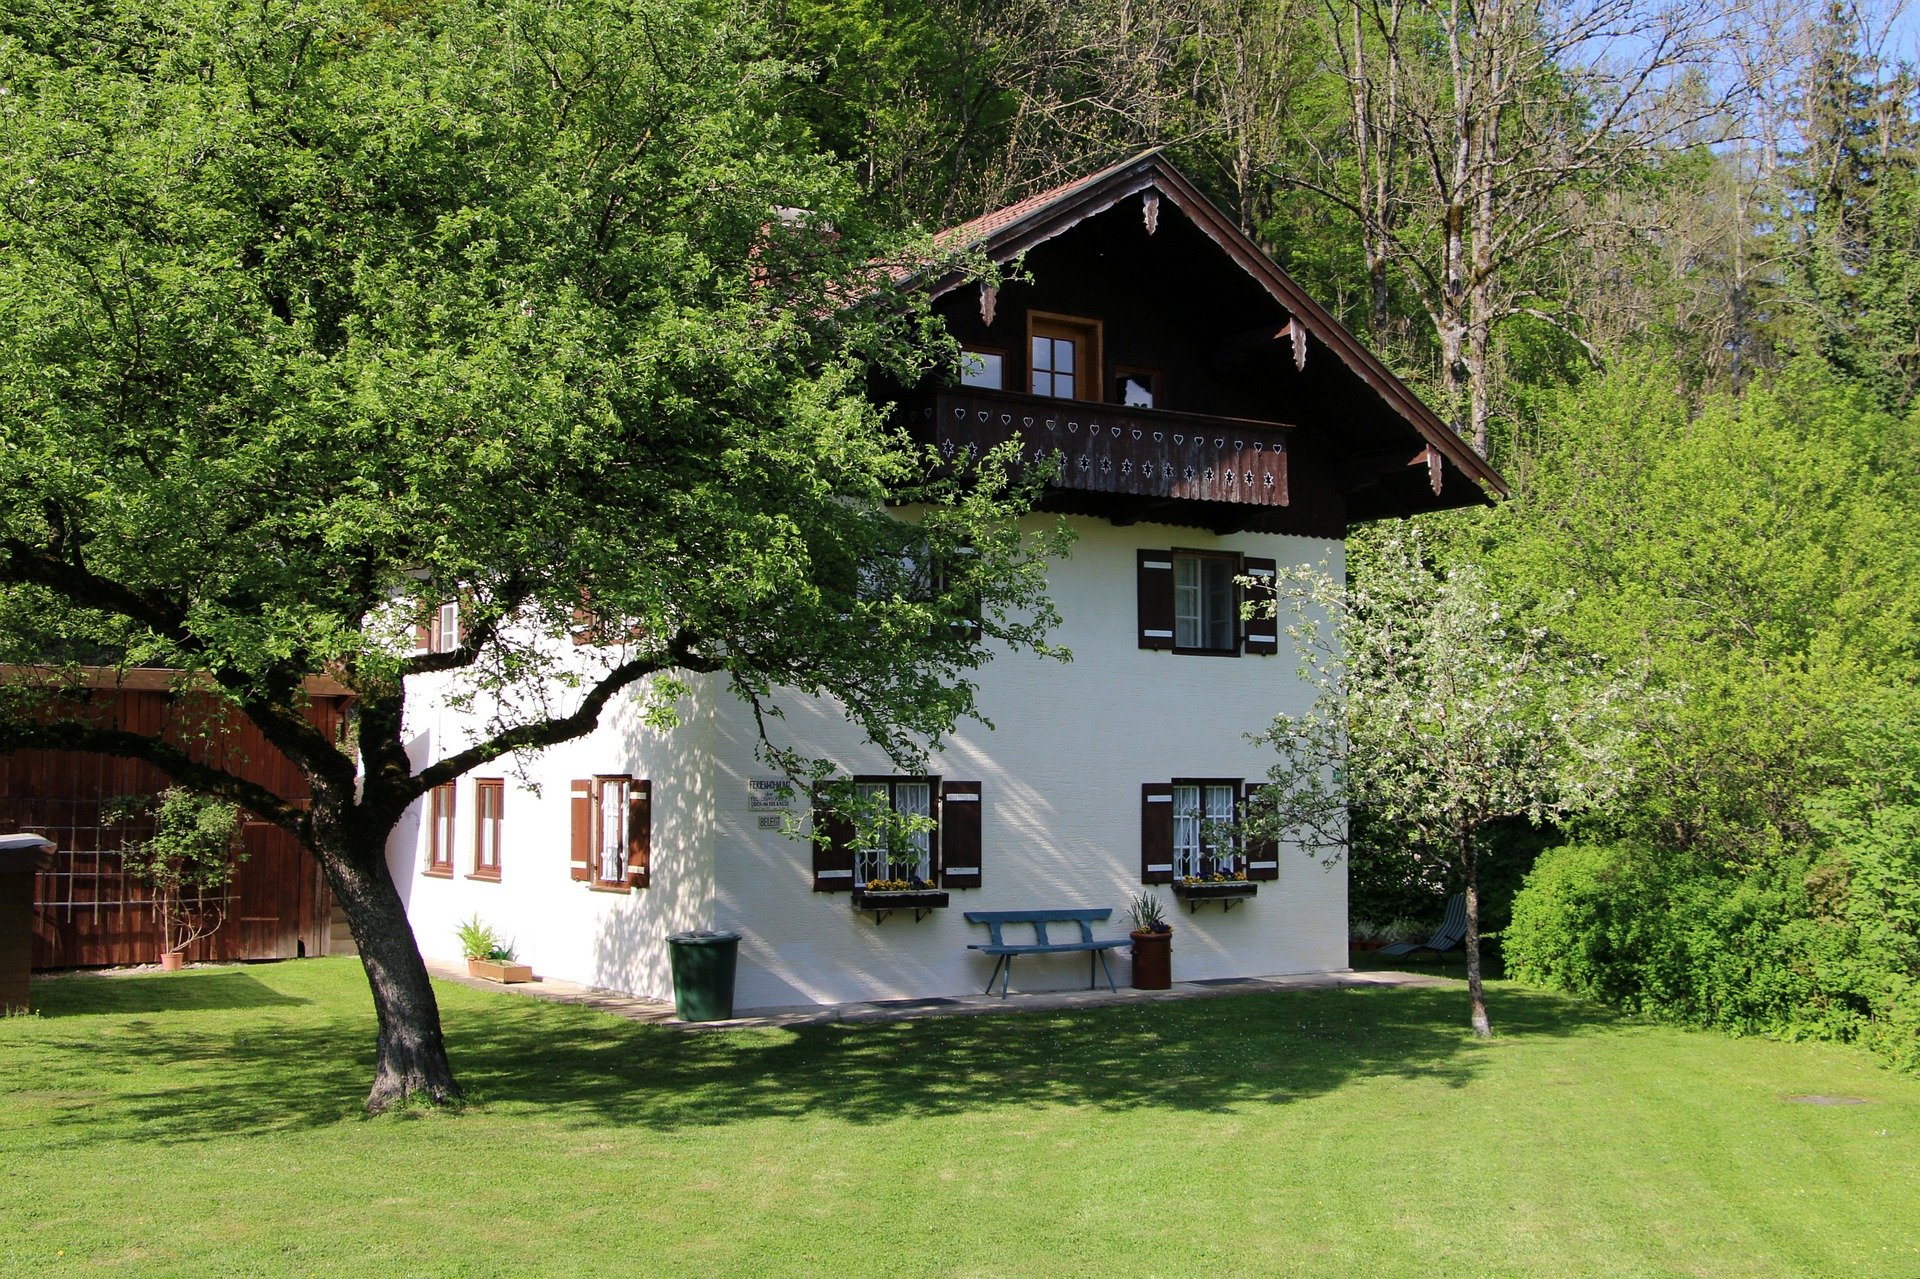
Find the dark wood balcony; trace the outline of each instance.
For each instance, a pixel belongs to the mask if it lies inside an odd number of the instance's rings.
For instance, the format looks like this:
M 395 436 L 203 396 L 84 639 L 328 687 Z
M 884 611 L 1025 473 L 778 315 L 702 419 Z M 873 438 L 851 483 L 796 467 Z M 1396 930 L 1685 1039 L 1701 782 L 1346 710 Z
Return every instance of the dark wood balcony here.
M 1027 464 L 1058 466 L 1052 484 L 1056 488 L 1142 497 L 1284 508 L 1289 502 L 1286 434 L 1292 429 L 1283 424 L 957 387 L 910 400 L 903 406 L 915 438 L 933 445 L 944 458 L 957 462 L 1018 439 Z

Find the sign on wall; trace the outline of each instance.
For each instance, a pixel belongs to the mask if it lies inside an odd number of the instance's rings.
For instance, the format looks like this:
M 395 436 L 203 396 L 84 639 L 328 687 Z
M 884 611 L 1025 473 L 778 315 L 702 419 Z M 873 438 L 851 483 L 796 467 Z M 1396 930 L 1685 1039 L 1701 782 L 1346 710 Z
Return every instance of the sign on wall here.
M 747 805 L 749 811 L 763 812 L 770 811 L 784 811 L 791 806 L 793 789 L 792 783 L 783 777 L 757 777 L 746 779 Z

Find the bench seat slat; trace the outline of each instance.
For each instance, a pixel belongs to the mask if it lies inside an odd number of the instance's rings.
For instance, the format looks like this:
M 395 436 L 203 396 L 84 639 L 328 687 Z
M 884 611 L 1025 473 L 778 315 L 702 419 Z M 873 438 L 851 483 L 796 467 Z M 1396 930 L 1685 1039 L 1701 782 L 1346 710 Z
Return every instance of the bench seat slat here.
M 1063 908 L 1022 911 L 967 911 L 963 913 L 969 923 L 986 923 L 1032 922 L 1042 920 L 1049 922 L 1065 922 L 1083 920 L 1098 922 L 1111 917 L 1111 908 Z
M 1045 945 L 997 944 L 971 944 L 967 947 L 990 955 L 1050 953 L 1112 949 L 1131 944 L 1129 939 L 1099 940 L 1049 943 Z

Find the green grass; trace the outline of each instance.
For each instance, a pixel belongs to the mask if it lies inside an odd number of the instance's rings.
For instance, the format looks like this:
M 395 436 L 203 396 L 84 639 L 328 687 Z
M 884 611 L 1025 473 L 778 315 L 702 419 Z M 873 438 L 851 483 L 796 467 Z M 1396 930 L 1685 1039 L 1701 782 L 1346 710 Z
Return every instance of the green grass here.
M 440 988 L 457 1069 L 477 1100 L 460 1112 L 359 1116 L 370 1067 L 371 1009 L 353 961 L 315 960 L 132 978 L 76 975 L 38 984 L 43 1015 L 0 1020 L 0 1274 L 803 1275 L 1920 1276 L 1920 1084 L 1847 1049 L 1723 1037 L 1619 1020 L 1577 1002 L 1499 985 L 1491 998 L 1498 1039 L 1472 1041 L 1459 988 L 1288 992 L 1076 1012 L 723 1033 L 682 1034 L 505 994 Z M 1847 1095 L 1869 1104 L 1821 1107 L 1784 1100 L 1795 1094 Z

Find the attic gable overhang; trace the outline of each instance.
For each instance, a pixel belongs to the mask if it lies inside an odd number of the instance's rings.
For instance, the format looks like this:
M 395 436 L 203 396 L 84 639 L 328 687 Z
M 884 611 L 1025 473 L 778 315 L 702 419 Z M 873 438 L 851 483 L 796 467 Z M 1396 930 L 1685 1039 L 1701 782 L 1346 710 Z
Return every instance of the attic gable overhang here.
M 1306 334 L 1306 341 L 1330 352 L 1419 439 L 1407 462 L 1437 457 L 1436 481 L 1448 470 L 1473 481 L 1482 502 L 1511 495 L 1508 483 L 1349 331 L 1316 302 L 1157 150 L 1152 150 L 1079 180 L 1069 182 L 940 233 L 935 243 L 952 252 L 979 252 L 997 263 L 1010 261 L 1135 195 L 1151 190 L 1174 207 L 1269 295 Z M 938 278 L 930 288 L 936 298 L 970 282 L 958 272 Z M 1276 341 L 1286 329 L 1276 325 Z

